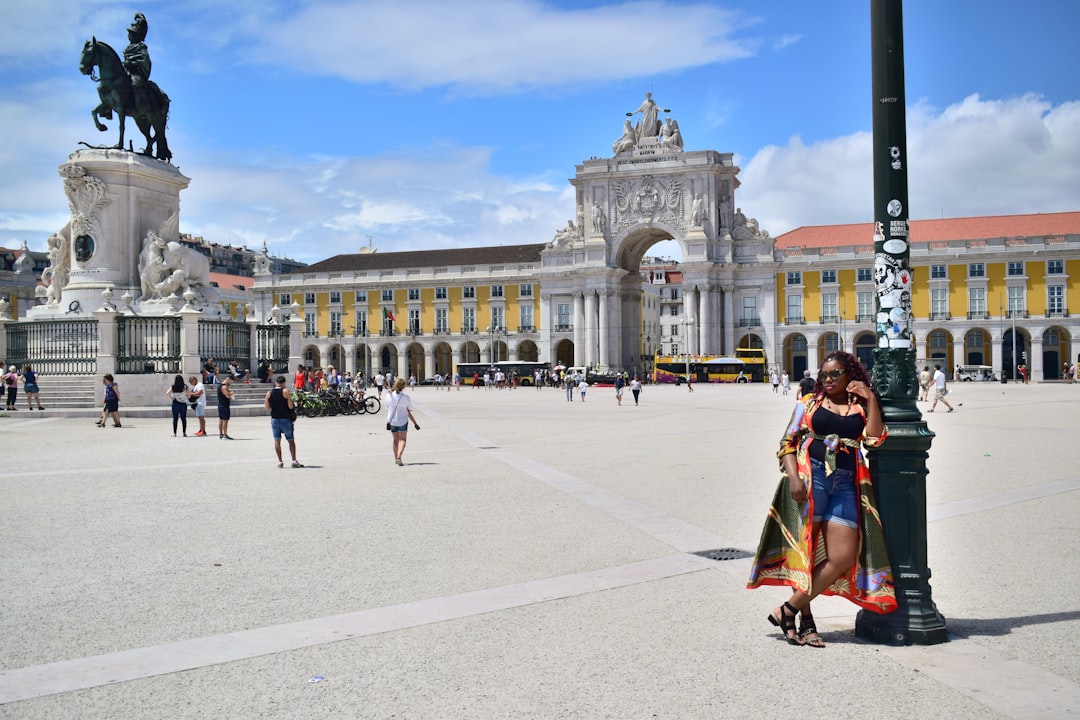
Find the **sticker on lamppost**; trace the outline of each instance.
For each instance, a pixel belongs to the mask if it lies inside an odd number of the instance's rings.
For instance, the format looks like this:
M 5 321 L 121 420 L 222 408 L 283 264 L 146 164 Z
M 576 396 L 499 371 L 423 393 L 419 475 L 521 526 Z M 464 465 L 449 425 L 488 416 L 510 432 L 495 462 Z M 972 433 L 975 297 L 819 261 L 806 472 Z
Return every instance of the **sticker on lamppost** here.
M 889 215 L 895 218 L 900 216 L 903 211 L 903 204 L 897 199 L 891 199 L 886 208 Z
M 889 148 L 890 160 L 890 164 L 892 169 L 897 171 L 902 169 L 901 152 L 899 146 L 892 146 Z
M 911 293 L 911 273 L 904 265 L 903 258 L 894 256 L 886 252 L 880 252 L 875 255 L 874 273 L 876 293 L 878 298 L 878 312 L 876 318 L 876 328 L 879 338 L 879 348 L 908 348 L 912 347 L 910 327 Z M 884 241 L 884 231 L 881 223 L 875 223 L 875 243 L 883 242 L 885 249 L 894 243 L 899 243 L 906 250 L 906 243 L 899 240 Z

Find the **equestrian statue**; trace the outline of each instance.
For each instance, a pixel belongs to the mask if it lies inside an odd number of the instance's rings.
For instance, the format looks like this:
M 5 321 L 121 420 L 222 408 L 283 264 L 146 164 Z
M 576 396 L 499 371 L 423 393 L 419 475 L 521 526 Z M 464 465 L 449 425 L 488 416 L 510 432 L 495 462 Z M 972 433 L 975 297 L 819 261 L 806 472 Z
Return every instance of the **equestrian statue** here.
M 148 29 L 146 18 L 142 13 L 136 13 L 133 22 L 127 31 L 129 42 L 122 59 L 111 46 L 94 38 L 85 43 L 79 66 L 80 72 L 98 83 L 98 92 L 101 102 L 90 114 L 98 130 L 103 132 L 108 129 L 98 118 L 112 119 L 114 110 L 119 115 L 119 141 L 115 148 L 124 150 L 125 121 L 131 116 L 146 139 L 146 145 L 142 154 L 168 162 L 173 157 L 167 142 L 165 132 L 170 103 L 168 96 L 150 79 L 151 63 L 145 40 Z

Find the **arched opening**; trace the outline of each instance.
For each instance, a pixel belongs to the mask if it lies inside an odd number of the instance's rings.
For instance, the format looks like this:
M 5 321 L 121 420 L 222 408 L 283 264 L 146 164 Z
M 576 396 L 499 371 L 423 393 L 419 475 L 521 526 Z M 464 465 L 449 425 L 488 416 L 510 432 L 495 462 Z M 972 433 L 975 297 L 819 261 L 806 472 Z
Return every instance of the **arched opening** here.
M 453 355 L 452 350 L 449 344 L 445 342 L 438 342 L 433 349 L 434 363 L 434 372 L 444 376 L 453 372 Z
M 809 359 L 807 353 L 808 345 L 806 337 L 798 332 L 787 336 L 784 340 L 783 358 L 782 363 L 784 368 L 788 368 L 791 378 L 801 378 L 804 371 L 809 369 Z
M 573 365 L 574 351 L 574 346 L 572 340 L 564 339 L 557 342 L 554 347 L 554 358 L 555 362 L 553 366 L 562 365 L 568 367 Z
M 862 332 L 855 337 L 853 354 L 857 357 L 862 365 L 866 368 L 868 372 L 872 370 L 874 362 L 873 351 L 876 345 L 876 337 L 874 333 L 868 332 Z
M 950 333 L 941 329 L 934 329 L 927 335 L 927 357 L 931 360 L 939 361 L 943 368 L 947 370 L 953 366 L 951 358 L 952 342 L 952 337 Z
M 405 377 L 410 378 L 416 377 L 417 381 L 423 380 L 426 376 L 425 371 L 425 355 L 423 346 L 419 343 L 410 343 L 406 348 L 405 352 L 406 358 L 406 364 Z
M 1010 380 L 1018 379 L 1018 368 L 1021 364 L 1029 366 L 1028 360 L 1030 349 L 1029 337 L 1025 331 L 1021 329 L 1016 330 L 1014 343 L 1014 331 L 1010 328 L 1003 333 L 1002 346 L 1003 370 L 1006 378 Z
M 537 345 L 532 340 L 523 340 L 517 347 L 517 356 L 520 361 L 533 362 L 539 361 L 539 351 Z
M 379 359 L 379 368 L 373 368 L 373 372 L 392 373 L 396 376 L 398 373 L 398 355 L 397 348 L 391 344 L 386 344 L 381 347 L 378 355 Z
M 1043 365 L 1043 380 L 1058 380 L 1063 378 L 1071 357 L 1068 341 L 1068 332 L 1063 328 L 1055 326 L 1044 331 L 1042 341 Z
M 312 344 L 304 347 L 302 354 L 304 364 L 314 368 L 321 367 L 322 356 L 318 348 Z
M 980 328 L 973 328 L 966 333 L 964 339 L 964 364 L 971 365 L 990 365 L 992 357 L 992 343 L 990 333 Z
M 356 347 L 355 354 L 355 374 L 363 374 L 365 378 L 370 379 L 372 372 L 372 356 L 368 344 L 361 344 Z
M 480 348 L 476 341 L 467 340 L 460 346 L 460 358 L 459 362 L 466 363 L 476 363 L 480 362 Z

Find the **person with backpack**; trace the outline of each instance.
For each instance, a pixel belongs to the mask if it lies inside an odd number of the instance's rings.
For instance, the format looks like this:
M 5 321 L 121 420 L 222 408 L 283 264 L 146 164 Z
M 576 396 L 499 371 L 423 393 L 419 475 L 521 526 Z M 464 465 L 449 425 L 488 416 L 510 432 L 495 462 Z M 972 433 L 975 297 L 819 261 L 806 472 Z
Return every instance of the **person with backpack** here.
M 102 414 L 100 419 L 96 424 L 100 427 L 105 427 L 105 421 L 111 414 L 113 421 L 113 427 L 122 427 L 118 411 L 120 397 L 117 383 L 115 383 L 113 375 L 109 374 L 105 374 L 102 381 L 104 388 L 104 401 Z

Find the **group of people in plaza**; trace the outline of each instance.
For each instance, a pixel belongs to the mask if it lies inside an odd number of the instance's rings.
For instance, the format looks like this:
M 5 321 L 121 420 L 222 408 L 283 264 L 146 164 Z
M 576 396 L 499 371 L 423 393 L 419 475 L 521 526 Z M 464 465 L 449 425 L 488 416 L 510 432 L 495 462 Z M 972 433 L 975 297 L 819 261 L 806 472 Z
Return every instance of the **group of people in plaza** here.
M 21 372 L 14 365 L 8 366 L 6 372 L 2 372 L 5 394 L 7 411 L 17 411 L 18 384 L 22 380 L 28 408 L 33 411 L 35 402 L 38 410 L 45 410 L 40 401 L 39 389 L 37 374 L 33 369 L 31 364 L 25 364 Z M 0 363 L 0 373 L 4 366 Z

